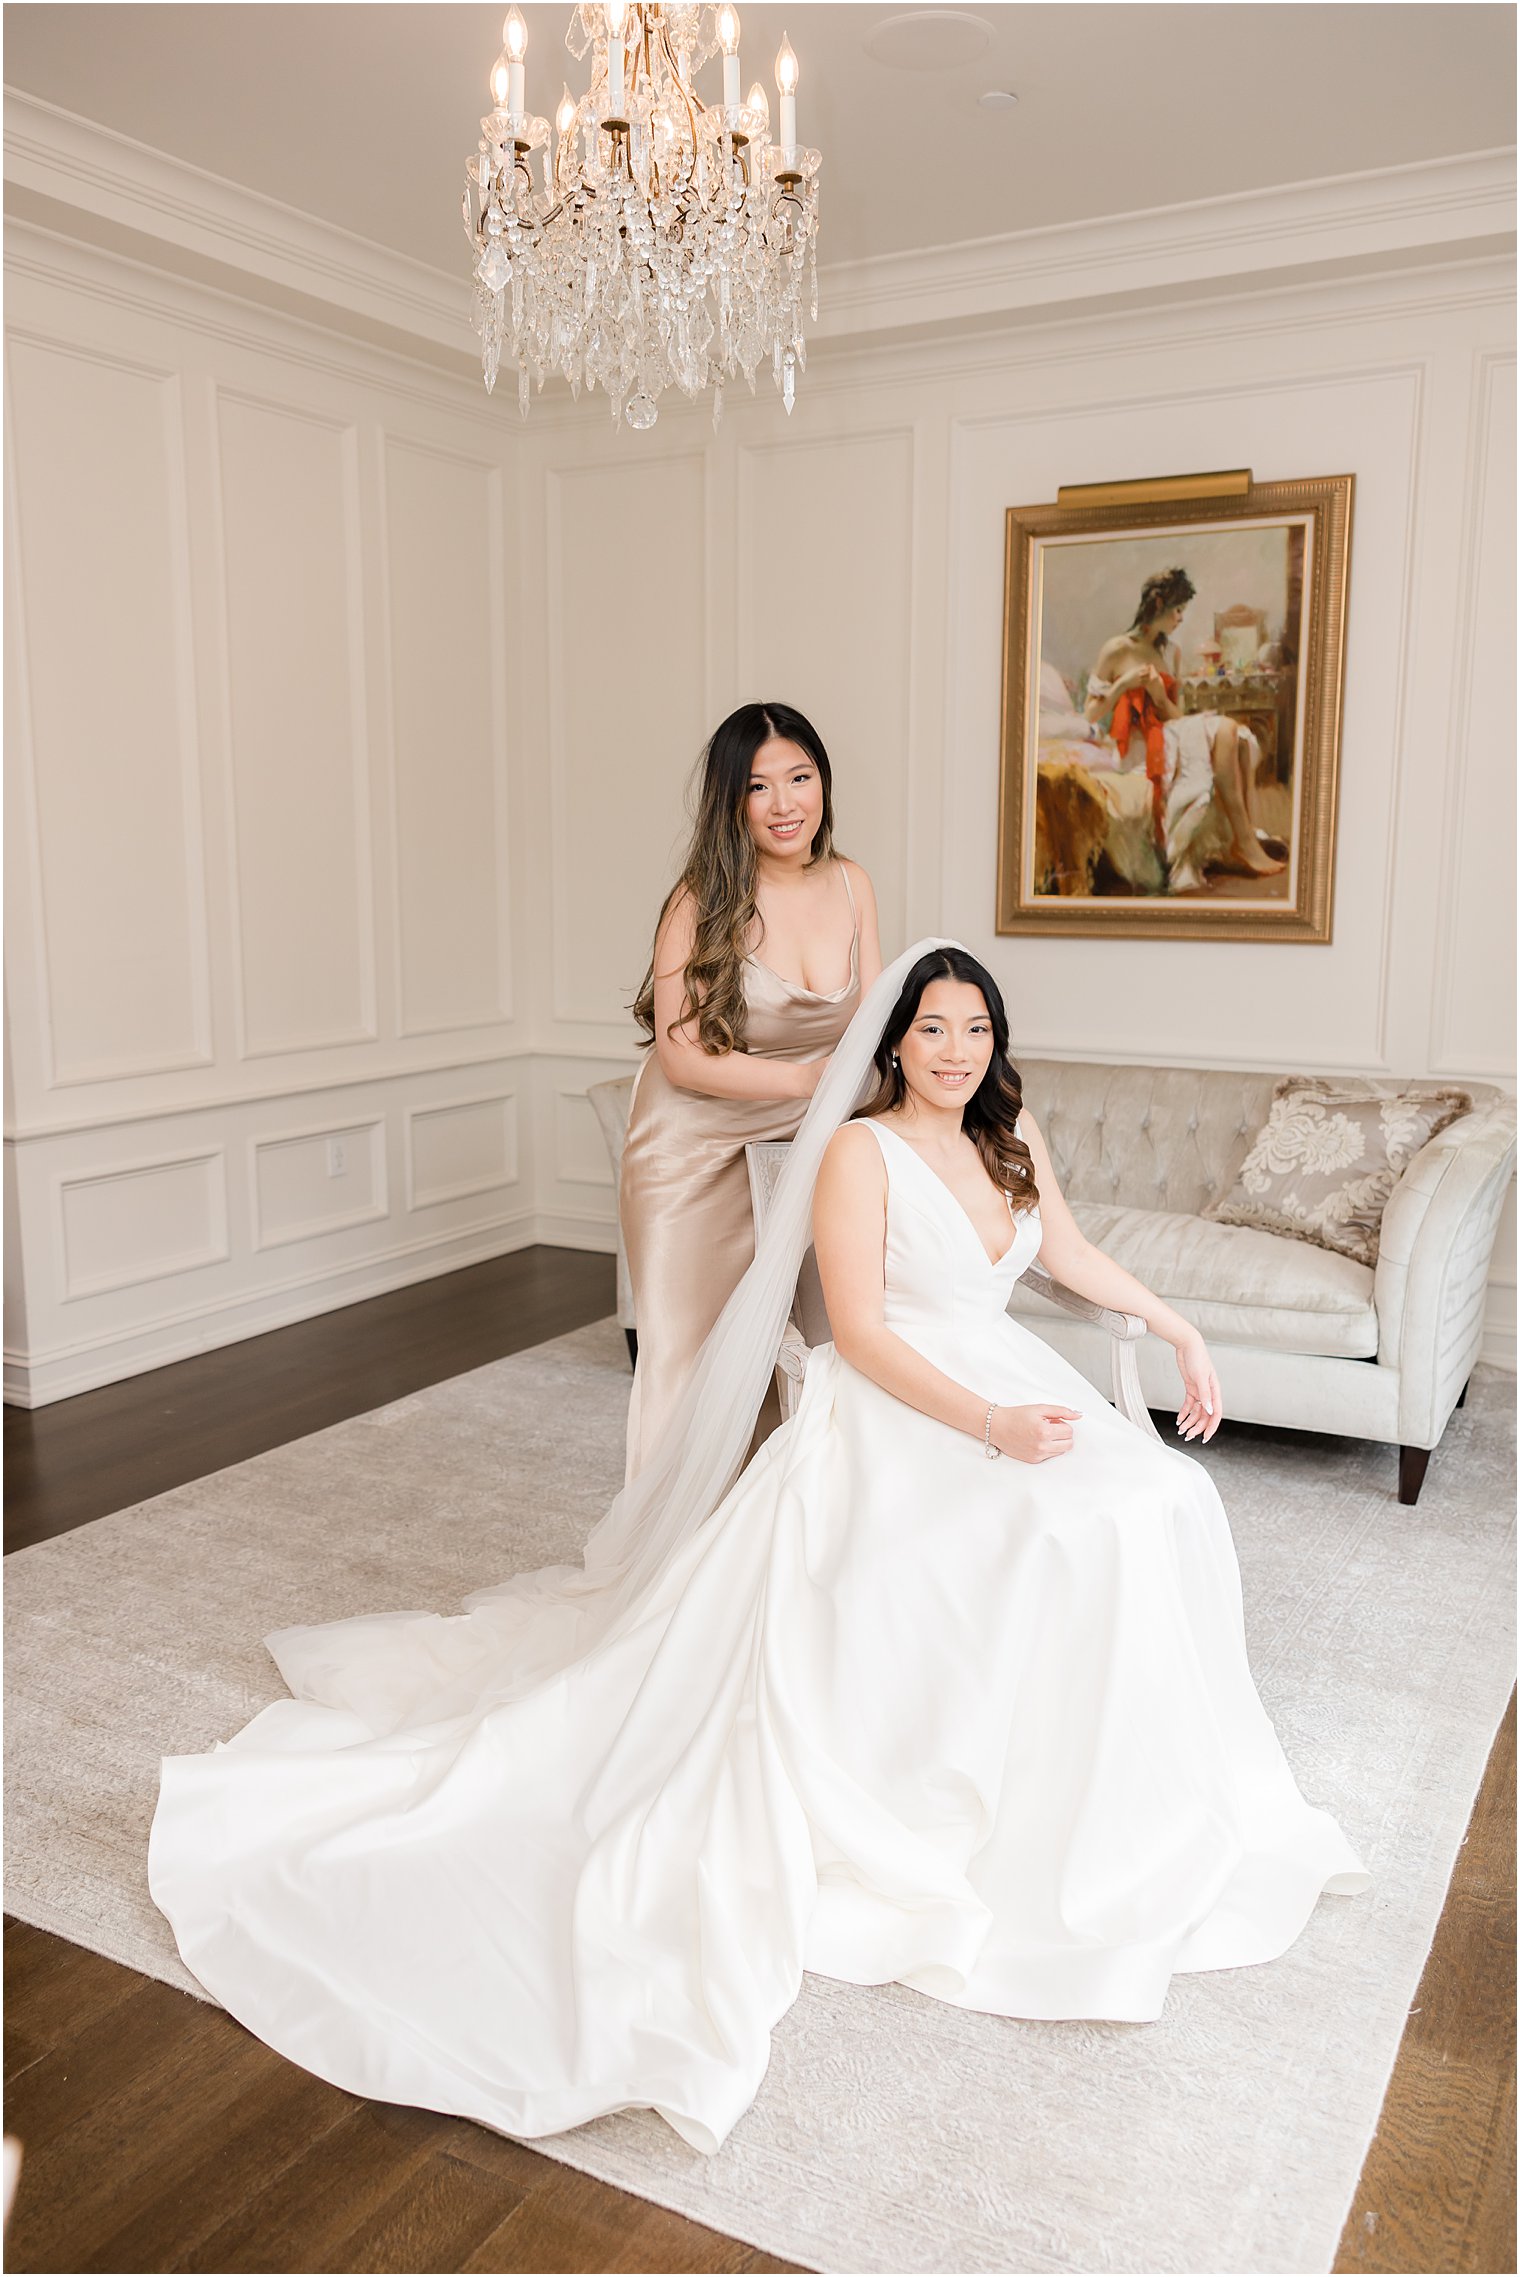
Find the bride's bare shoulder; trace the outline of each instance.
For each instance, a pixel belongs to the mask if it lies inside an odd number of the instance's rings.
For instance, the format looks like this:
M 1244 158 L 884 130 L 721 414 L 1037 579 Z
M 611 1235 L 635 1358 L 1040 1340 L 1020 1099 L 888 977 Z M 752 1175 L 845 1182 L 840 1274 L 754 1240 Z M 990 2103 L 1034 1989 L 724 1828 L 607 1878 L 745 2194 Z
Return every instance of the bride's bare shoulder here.
M 866 1129 L 864 1119 L 854 1119 L 841 1125 L 828 1142 L 822 1158 L 822 1168 L 827 1171 L 832 1168 L 855 1177 L 867 1172 L 873 1159 L 879 1168 L 881 1161 L 881 1152 L 875 1137 Z
M 813 1218 L 815 1242 L 822 1260 L 825 1254 L 836 1259 L 858 1241 L 864 1241 L 873 1251 L 879 1247 L 887 1200 L 887 1180 L 883 1153 L 874 1135 L 867 1131 L 861 1121 L 850 1121 L 838 1128 L 824 1150 L 814 1195 Z

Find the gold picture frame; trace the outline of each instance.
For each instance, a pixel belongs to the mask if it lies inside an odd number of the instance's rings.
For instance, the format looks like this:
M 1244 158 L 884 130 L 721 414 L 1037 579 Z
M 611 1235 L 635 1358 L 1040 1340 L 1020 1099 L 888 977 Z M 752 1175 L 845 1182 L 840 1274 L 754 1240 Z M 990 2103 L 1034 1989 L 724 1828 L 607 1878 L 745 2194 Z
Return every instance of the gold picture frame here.
M 1330 942 L 1354 476 L 1341 475 L 1259 484 L 1242 470 L 1060 491 L 1057 503 L 1007 509 L 997 933 Z M 1170 617 L 1156 606 L 1170 592 Z

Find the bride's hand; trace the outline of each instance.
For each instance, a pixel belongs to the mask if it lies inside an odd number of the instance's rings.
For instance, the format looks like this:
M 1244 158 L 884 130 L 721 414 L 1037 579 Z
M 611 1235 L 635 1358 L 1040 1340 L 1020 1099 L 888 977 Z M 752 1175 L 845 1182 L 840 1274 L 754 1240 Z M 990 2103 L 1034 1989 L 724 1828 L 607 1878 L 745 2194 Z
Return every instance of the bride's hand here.
M 1183 1438 L 1190 1440 L 1201 1435 L 1205 1442 L 1213 1436 L 1222 1418 L 1222 1404 L 1218 1380 L 1202 1335 L 1194 1329 L 1176 1347 L 1176 1356 L 1184 1388 L 1184 1398 L 1177 1417 L 1177 1427 Z
M 1069 1451 L 1074 1443 L 1073 1425 L 1082 1412 L 1054 1403 L 996 1408 L 990 1432 L 991 1443 L 1003 1454 L 1027 1463 L 1038 1463 Z

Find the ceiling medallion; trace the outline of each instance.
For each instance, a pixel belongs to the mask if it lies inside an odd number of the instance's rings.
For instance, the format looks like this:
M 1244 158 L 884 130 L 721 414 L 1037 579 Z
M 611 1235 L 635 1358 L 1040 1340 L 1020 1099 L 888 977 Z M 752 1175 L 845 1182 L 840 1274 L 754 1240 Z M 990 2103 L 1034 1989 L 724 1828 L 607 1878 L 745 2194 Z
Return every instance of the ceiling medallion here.
M 526 415 L 532 388 L 558 371 L 574 393 L 600 385 L 610 398 L 614 422 L 652 428 L 667 385 L 693 399 L 711 384 L 716 428 L 725 385 L 741 374 L 753 391 L 757 369 L 768 359 L 788 413 L 805 357 L 801 300 L 806 276 L 811 318 L 817 317 L 818 154 L 797 139 L 798 61 L 785 37 L 777 57 L 778 129 L 772 142 L 768 97 L 757 81 L 742 100 L 737 7 L 583 0 L 573 12 L 565 46 L 578 61 L 591 54 L 591 85 L 578 100 L 566 85 L 553 122 L 527 113 L 524 86 L 527 27 L 516 4 L 507 15 L 478 152 L 468 163 L 462 217 L 475 254 L 475 316 L 488 392 L 508 346 L 517 365 L 519 407 Z M 709 105 L 695 93 L 695 73 L 722 51 L 722 101 Z

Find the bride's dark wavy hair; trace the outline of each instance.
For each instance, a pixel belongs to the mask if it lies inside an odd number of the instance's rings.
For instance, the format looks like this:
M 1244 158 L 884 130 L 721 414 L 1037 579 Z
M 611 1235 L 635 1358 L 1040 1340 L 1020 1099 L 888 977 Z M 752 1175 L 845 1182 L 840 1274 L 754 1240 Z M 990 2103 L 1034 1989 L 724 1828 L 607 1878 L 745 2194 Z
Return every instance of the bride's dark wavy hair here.
M 917 1016 L 924 991 L 936 980 L 954 980 L 974 987 L 982 994 L 993 1030 L 993 1052 L 983 1079 L 963 1108 L 962 1127 L 972 1139 L 991 1179 L 1008 1193 L 1015 1210 L 1031 1210 L 1039 1201 L 1032 1156 L 1014 1127 L 1022 1105 L 1021 1080 L 1009 1057 L 1009 1027 L 1003 999 L 993 976 L 964 948 L 946 947 L 927 952 L 908 972 L 896 1004 L 886 1023 L 874 1057 L 878 1088 L 856 1111 L 857 1117 L 876 1117 L 902 1105 L 907 1095 L 907 1082 L 893 1056 Z

